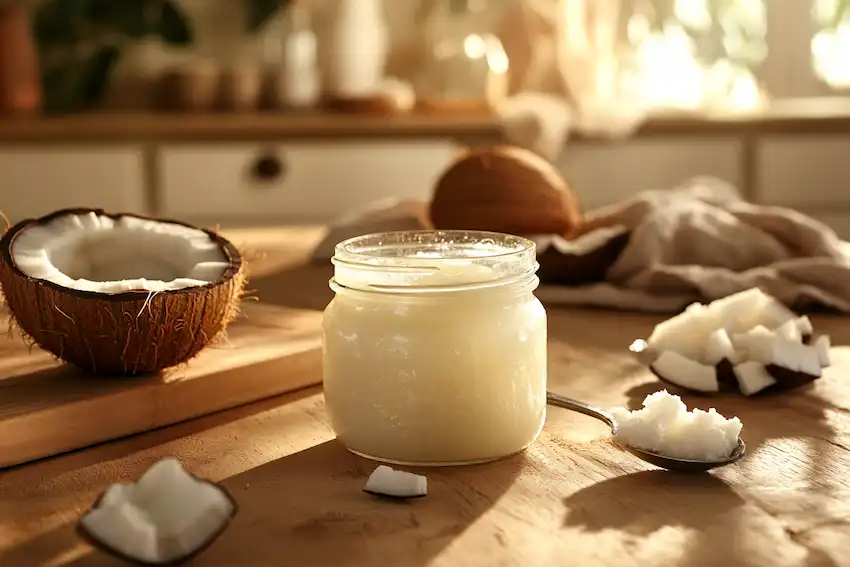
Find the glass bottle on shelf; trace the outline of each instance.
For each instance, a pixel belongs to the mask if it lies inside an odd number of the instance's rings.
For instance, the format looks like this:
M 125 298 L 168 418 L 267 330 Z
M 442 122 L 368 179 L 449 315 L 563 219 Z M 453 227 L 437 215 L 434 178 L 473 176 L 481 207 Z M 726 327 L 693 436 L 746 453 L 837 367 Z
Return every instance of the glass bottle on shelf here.
M 313 29 L 310 11 L 303 0 L 290 0 L 284 4 L 283 12 L 275 25 L 271 26 L 265 44 L 265 57 L 267 69 L 266 86 L 264 97 L 266 105 L 274 108 L 291 109 L 299 109 L 312 108 L 317 104 L 320 93 L 320 85 L 316 35 Z
M 423 21 L 424 47 L 420 66 L 413 80 L 418 105 L 422 110 L 438 112 L 490 112 L 506 97 L 508 90 L 508 80 L 509 62 L 502 44 L 493 31 L 487 19 L 488 0 L 435 0 Z

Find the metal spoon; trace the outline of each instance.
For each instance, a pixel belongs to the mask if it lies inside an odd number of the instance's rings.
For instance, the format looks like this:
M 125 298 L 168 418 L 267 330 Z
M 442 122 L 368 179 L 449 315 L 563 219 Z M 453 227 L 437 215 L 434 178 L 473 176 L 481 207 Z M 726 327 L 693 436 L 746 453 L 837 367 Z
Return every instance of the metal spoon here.
M 624 444 L 616 443 L 622 448 L 641 459 L 654 465 L 669 470 L 687 472 L 701 472 L 734 463 L 744 457 L 746 452 L 746 446 L 743 440 L 739 438 L 737 446 L 733 452 L 728 458 L 718 461 L 705 461 L 674 458 Z M 616 436 L 617 427 L 612 414 L 605 410 L 585 403 L 549 392 L 547 392 L 547 402 L 552 405 L 581 413 L 595 418 L 608 424 Z

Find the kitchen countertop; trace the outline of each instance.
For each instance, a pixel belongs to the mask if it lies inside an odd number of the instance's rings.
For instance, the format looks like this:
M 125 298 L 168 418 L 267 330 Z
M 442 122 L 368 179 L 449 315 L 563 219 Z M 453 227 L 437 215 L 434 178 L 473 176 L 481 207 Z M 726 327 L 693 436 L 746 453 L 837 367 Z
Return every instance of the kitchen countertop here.
M 224 483 L 239 501 L 240 514 L 220 539 L 193 562 L 194 566 L 389 565 L 396 567 L 521 565 L 525 567 L 568 565 L 627 567 L 675 566 L 848 566 L 850 535 L 850 349 L 841 346 L 834 351 L 835 365 L 810 389 L 762 399 L 685 397 L 687 405 L 714 406 L 723 414 L 741 416 L 750 455 L 736 465 L 698 476 L 661 472 L 614 448 L 605 425 L 582 415 L 551 407 L 541 438 L 522 454 L 492 464 L 428 471 L 431 489 L 428 497 L 405 504 L 373 500 L 359 491 L 375 464 L 349 454 L 334 441 L 325 416 L 319 387 L 0 472 L 0 565 L 6 567 L 119 565 L 76 538 L 73 528 L 80 515 L 110 483 L 132 480 L 161 457 L 177 456 L 191 472 Z M 550 308 L 550 389 L 600 405 L 639 405 L 645 395 L 662 387 L 626 350 L 633 338 L 646 337 L 659 318 L 603 311 Z M 251 285 L 267 303 L 321 309 L 330 298 L 328 266 L 302 266 L 310 245 L 319 237 L 320 229 L 278 229 L 226 232 L 237 243 L 260 252 Z M 834 345 L 850 344 L 850 324 L 845 318 L 814 317 L 815 329 L 832 335 Z
M 501 140 L 503 130 L 497 117 L 489 115 L 442 115 L 418 114 L 391 116 L 323 113 L 291 114 L 279 113 L 181 114 L 142 112 L 87 113 L 54 117 L 0 118 L 0 144 L 85 144 L 108 143 L 277 142 L 286 139 L 332 139 L 336 140 L 450 138 L 472 143 Z M 675 111 L 654 113 L 637 129 L 636 137 L 743 135 L 750 134 L 850 134 L 850 100 L 842 97 L 825 97 L 817 99 L 790 99 L 777 101 L 765 109 L 737 112 L 707 112 Z M 572 140 L 582 142 L 607 142 L 606 136 L 577 133 L 570 134 Z

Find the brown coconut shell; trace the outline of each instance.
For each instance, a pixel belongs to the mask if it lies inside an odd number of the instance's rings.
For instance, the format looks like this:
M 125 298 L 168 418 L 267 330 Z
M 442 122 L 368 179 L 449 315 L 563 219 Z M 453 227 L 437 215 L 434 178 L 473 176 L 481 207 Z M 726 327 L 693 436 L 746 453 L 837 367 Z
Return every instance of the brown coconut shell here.
M 107 554 L 132 564 L 146 566 L 175 566 L 187 563 L 208 549 L 228 528 L 239 511 L 238 503 L 230 491 L 221 484 L 195 475 L 191 473 L 187 473 L 196 480 L 212 486 L 222 493 L 230 501 L 232 508 L 232 512 L 219 528 L 213 532 L 197 547 L 186 554 L 171 561 L 157 562 L 142 561 L 129 556 L 106 543 L 101 538 L 87 530 L 82 522 L 77 522 L 75 532 L 80 538 L 93 547 L 102 551 Z M 107 492 L 103 491 L 96 499 L 92 506 L 87 510 L 86 514 L 98 508 Z
M 491 148 L 471 149 L 462 153 L 437 181 L 429 207 L 429 216 L 434 226 L 439 229 L 482 230 L 524 235 L 547 234 L 569 235 L 581 225 L 582 215 L 578 200 L 556 168 L 542 157 L 528 150 L 511 146 L 500 146 Z
M 573 286 L 584 285 L 604 281 L 609 268 L 614 264 L 629 242 L 630 232 L 623 225 L 598 229 L 572 241 L 559 236 L 546 237 L 538 243 L 538 260 L 540 267 L 538 272 L 541 282 L 551 284 Z
M 19 269 L 11 252 L 14 239 L 25 230 L 64 215 L 91 213 L 116 219 L 127 216 L 196 228 L 181 222 L 127 214 L 107 214 L 102 209 L 62 209 L 38 219 L 25 220 L 10 228 L 0 240 L 0 284 L 13 320 L 28 341 L 51 353 L 62 360 L 96 374 L 119 375 L 149 374 L 184 363 L 192 358 L 221 334 L 236 315 L 246 280 L 242 256 L 233 244 L 213 231 L 201 229 L 220 245 L 230 265 L 220 279 L 202 286 L 152 293 L 143 290 L 109 294 L 67 288 L 51 282 L 27 276 Z

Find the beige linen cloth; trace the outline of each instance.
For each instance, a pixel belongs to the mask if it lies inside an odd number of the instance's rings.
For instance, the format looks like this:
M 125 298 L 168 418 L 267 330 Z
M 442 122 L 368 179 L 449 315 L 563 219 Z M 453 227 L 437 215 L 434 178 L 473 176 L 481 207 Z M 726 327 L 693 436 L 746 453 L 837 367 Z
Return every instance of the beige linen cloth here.
M 651 312 L 677 312 L 694 301 L 706 302 L 753 287 L 759 287 L 794 309 L 804 311 L 823 309 L 850 312 L 850 244 L 844 242 L 826 225 L 791 209 L 757 205 L 744 202 L 734 187 L 714 178 L 695 178 L 672 190 L 647 190 L 626 202 L 587 212 L 585 235 L 606 227 L 625 226 L 630 232 L 629 242 L 607 270 L 605 281 L 577 286 L 542 285 L 537 295 L 548 304 L 582 305 Z M 318 261 L 326 261 L 332 256 L 334 244 L 347 237 L 370 232 L 427 228 L 425 202 L 379 202 L 367 210 L 352 213 L 333 225 L 313 254 Z M 539 255 L 551 245 L 552 237 L 536 237 Z

